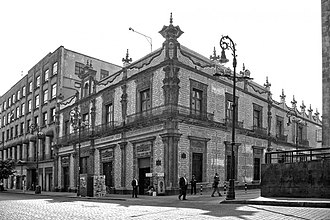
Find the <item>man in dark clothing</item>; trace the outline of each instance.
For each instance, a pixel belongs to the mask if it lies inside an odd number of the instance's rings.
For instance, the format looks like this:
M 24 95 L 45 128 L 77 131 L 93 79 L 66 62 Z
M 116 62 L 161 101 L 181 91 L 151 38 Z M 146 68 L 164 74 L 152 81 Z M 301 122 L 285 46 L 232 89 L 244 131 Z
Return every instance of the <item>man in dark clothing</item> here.
M 214 178 L 213 187 L 212 185 L 213 189 L 214 189 L 212 194 L 211 197 L 214 197 L 214 193 L 217 192 L 219 196 L 222 196 L 220 192 L 219 191 L 219 186 L 218 188 L 219 181 L 219 177 L 217 173 L 216 172 Z
M 185 174 L 183 174 L 185 175 L 181 177 L 179 181 L 180 191 L 179 197 L 178 195 L 179 200 L 181 200 L 181 196 L 183 196 L 183 200 L 187 200 L 186 197 L 186 192 L 188 184 L 188 181 Z
M 191 184 L 191 195 L 194 194 L 196 195 L 196 185 L 197 181 L 194 174 L 193 176 L 192 174 L 192 178 L 190 182 Z
M 132 187 L 133 187 L 132 198 L 135 198 L 133 197 L 137 198 L 138 183 L 137 179 L 134 177 L 131 183 Z

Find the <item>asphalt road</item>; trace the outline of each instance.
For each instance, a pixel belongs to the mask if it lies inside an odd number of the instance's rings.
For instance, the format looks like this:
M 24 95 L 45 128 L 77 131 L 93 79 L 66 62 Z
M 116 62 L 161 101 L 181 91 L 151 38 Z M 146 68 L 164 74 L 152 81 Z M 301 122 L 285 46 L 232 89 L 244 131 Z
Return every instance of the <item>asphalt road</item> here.
M 135 199 L 117 200 L 105 200 L 59 197 L 40 196 L 34 195 L 22 194 L 0 193 L 0 219 L 7 220 L 19 220 L 40 219 L 44 220 L 49 219 L 77 219 L 81 220 L 88 219 L 149 219 L 246 219 L 244 220 L 253 219 L 300 219 L 304 220 L 309 219 L 330 219 L 330 210 L 323 208 L 307 208 L 271 206 L 251 205 L 229 204 L 219 204 L 219 197 L 214 197 L 203 201 L 199 196 L 189 196 L 187 201 L 180 201 L 175 197 L 144 197 Z

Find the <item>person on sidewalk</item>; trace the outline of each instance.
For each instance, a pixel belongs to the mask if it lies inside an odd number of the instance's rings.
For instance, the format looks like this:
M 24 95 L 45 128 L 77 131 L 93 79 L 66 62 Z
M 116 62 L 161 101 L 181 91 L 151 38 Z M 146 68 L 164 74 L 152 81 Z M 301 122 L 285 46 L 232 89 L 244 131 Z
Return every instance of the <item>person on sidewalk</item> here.
M 186 197 L 186 192 L 188 184 L 188 181 L 186 177 L 186 174 L 184 174 L 179 180 L 180 193 L 178 197 L 179 199 L 180 200 L 181 200 L 181 196 L 183 196 L 183 200 L 187 200 Z
M 131 183 L 131 184 L 133 188 L 132 194 L 132 198 L 135 198 L 133 197 L 137 198 L 137 194 L 138 192 L 137 193 L 138 189 L 138 180 L 134 177 Z
M 193 176 L 192 174 L 192 178 L 190 182 L 191 184 L 191 195 L 194 194 L 196 195 L 196 185 L 197 181 L 194 174 Z
M 214 197 L 214 193 L 217 192 L 220 198 L 221 195 L 222 196 L 219 190 L 219 186 L 218 188 L 219 182 L 219 177 L 217 173 L 215 173 L 214 179 L 212 187 L 213 187 L 213 192 L 211 196 L 212 197 Z

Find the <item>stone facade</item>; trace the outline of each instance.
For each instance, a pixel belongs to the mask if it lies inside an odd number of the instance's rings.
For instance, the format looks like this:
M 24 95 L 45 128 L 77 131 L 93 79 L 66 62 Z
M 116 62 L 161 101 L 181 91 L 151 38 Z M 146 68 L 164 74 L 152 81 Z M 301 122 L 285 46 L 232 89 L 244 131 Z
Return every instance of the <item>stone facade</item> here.
M 80 158 L 80 173 L 84 175 L 105 175 L 108 192 L 127 193 L 132 190 L 131 181 L 135 175 L 139 180 L 141 194 L 150 186 L 154 186 L 160 194 L 170 194 L 178 191 L 178 178 L 185 173 L 190 180 L 193 173 L 204 187 L 210 188 L 215 172 L 219 173 L 221 185 L 228 180 L 231 154 L 231 103 L 233 98 L 237 99 L 236 143 L 233 147 L 236 185 L 242 185 L 246 182 L 251 185 L 258 185 L 260 181 L 260 174 L 265 152 L 313 148 L 321 146 L 321 140 L 316 138 L 316 134 L 321 132 L 321 123 L 318 113 L 312 114 L 312 109 L 307 110 L 303 103 L 299 109 L 294 99 L 290 107 L 286 104 L 284 91 L 279 102 L 272 99 L 268 80 L 263 86 L 247 80 L 237 82 L 236 98 L 232 96 L 232 83 L 230 79 L 213 76 L 216 71 L 232 73 L 230 69 L 224 67 L 216 60 L 211 60 L 181 45 L 177 40 L 183 33 L 179 27 L 173 25 L 172 18 L 169 26 L 164 26 L 160 33 L 165 39 L 161 48 L 132 63 L 127 55 L 122 69 L 95 84 L 95 90 L 87 96 L 63 101 L 59 114 L 59 138 L 57 142 L 59 159 L 71 155 L 81 155 L 73 157 L 76 162 L 70 161 L 75 167 L 68 173 L 70 181 L 66 187 L 62 185 L 63 172 L 66 168 L 59 166 L 57 185 L 67 188 L 77 186 L 78 158 Z M 70 125 L 70 133 L 65 133 L 65 124 L 69 119 L 70 112 L 75 108 L 80 110 L 80 115 L 87 114 L 88 126 L 75 130 Z M 237 74 L 242 77 L 246 70 Z M 82 110 L 87 104 L 89 108 Z M 87 73 L 85 77 L 93 76 Z
M 330 22 L 329 18 L 330 14 L 330 0 L 322 0 L 322 89 L 323 100 L 322 101 L 323 105 L 322 110 L 323 115 L 322 119 L 323 125 L 323 144 L 322 142 L 323 147 L 330 147 L 330 134 L 329 136 L 330 130 L 330 31 L 329 33 Z

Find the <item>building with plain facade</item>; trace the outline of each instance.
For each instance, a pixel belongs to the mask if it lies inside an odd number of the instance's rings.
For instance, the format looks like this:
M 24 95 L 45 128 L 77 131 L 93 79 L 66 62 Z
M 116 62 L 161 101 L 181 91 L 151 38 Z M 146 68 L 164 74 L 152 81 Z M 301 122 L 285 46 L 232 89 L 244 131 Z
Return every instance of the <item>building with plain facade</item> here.
M 74 190 L 79 185 L 77 181 L 79 173 L 78 168 L 80 163 L 80 175 L 104 175 L 107 188 L 110 193 L 114 191 L 124 193 L 132 190 L 131 181 L 135 175 L 139 180 L 140 193 L 144 193 L 149 186 L 154 186 L 159 193 L 170 194 L 178 190 L 179 177 L 186 174 L 189 179 L 194 175 L 199 183 L 211 188 L 214 174 L 219 173 L 221 185 L 229 179 L 229 172 L 231 165 L 231 143 L 232 107 L 233 99 L 237 99 L 236 144 L 234 150 L 235 162 L 234 166 L 237 185 L 242 185 L 246 182 L 250 185 L 259 184 L 261 163 L 264 163 L 264 152 L 315 148 L 320 147 L 322 127 L 318 112 L 306 107 L 303 102 L 300 107 L 293 98 L 289 107 L 283 91 L 279 102 L 273 100 L 268 79 L 264 86 L 247 80 L 237 82 L 237 96 L 233 98 L 232 81 L 224 77 L 214 77 L 215 72 L 231 73 L 231 70 L 219 64 L 215 51 L 209 59 L 181 45 L 177 40 L 183 33 L 179 27 L 173 25 L 171 17 L 170 26 L 164 26 L 160 33 L 165 39 L 161 48 L 132 63 L 127 55 L 122 69 L 97 83 L 92 90 L 81 89 L 80 94 L 62 101 L 58 114 L 58 138 L 55 143 L 56 148 L 55 169 L 57 169 L 55 186 L 67 190 Z M 86 126 L 74 130 L 71 124 L 70 112 L 74 109 L 78 109 Z M 79 76 L 83 84 L 95 77 L 94 71 L 87 69 Z M 250 75 L 248 70 L 241 70 L 238 76 Z
M 33 190 L 36 185 L 40 185 L 42 190 L 49 191 L 54 190 L 54 182 L 57 175 L 57 171 L 54 167 L 54 146 L 55 140 L 58 136 L 56 125 L 56 113 L 58 110 L 58 103 L 66 99 L 76 93 L 81 82 L 76 73 L 82 71 L 87 64 L 96 71 L 95 80 L 101 80 L 114 72 L 118 71 L 121 67 L 66 49 L 62 46 L 53 52 L 48 54 L 28 71 L 28 74 L 16 83 L 13 87 L 0 97 L 0 121 L 1 126 L 0 133 L 1 137 L 0 156 L 0 160 L 5 160 L 10 157 L 17 162 L 15 175 L 13 175 L 3 184 L 8 188 L 13 188 L 22 189 L 23 182 L 27 189 Z

